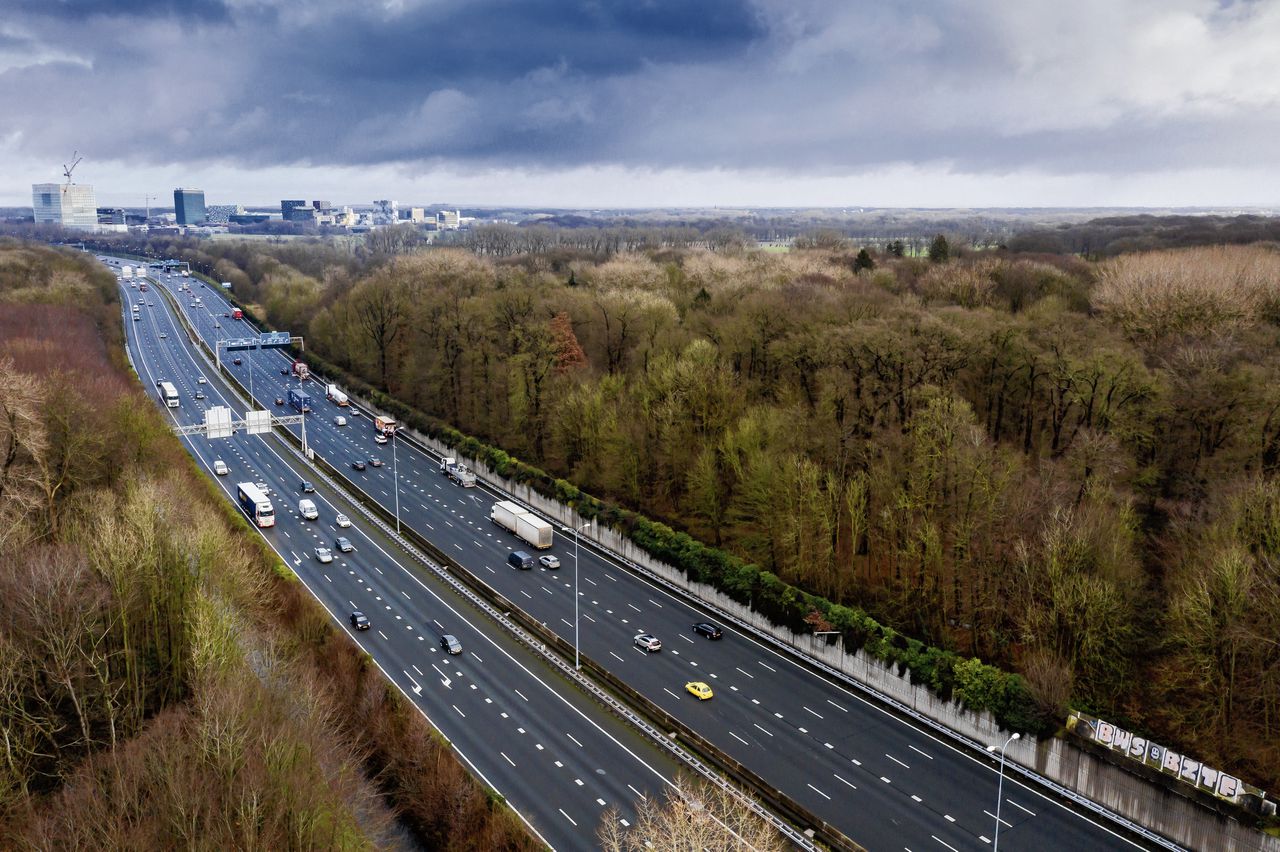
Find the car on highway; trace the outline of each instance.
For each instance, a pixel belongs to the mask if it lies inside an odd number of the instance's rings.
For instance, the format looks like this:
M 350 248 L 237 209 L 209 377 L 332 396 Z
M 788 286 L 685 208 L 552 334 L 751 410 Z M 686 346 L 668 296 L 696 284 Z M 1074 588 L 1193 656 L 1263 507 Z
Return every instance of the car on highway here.
M 351 526 L 351 520 L 344 514 L 337 514 L 335 521 L 336 525 L 340 528 L 347 528 Z
M 332 552 L 328 548 L 321 546 L 317 546 L 314 550 L 316 558 L 320 563 L 331 563 L 333 560 Z
M 272 493 L 272 491 L 268 485 L 264 482 L 259 481 L 255 483 L 256 487 L 265 495 L 270 496 Z
M 284 399 L 281 397 L 275 397 L 274 404 L 281 407 L 284 403 Z
M 225 462 L 219 459 L 214 461 L 213 468 L 215 474 L 221 476 L 227 475 L 229 473 L 229 469 Z
M 361 471 L 366 470 L 366 463 L 362 460 L 357 459 L 351 462 L 351 466 L 354 470 Z
M 558 569 L 560 566 L 560 562 L 558 558 L 552 555 L 544 555 L 539 557 L 538 561 L 543 568 L 551 570 Z
M 347 425 L 347 419 L 342 416 L 334 416 L 333 420 L 333 424 L 338 427 L 342 427 Z
M 216 329 L 220 329 L 221 327 L 220 323 L 216 322 L 215 322 L 214 326 Z
M 199 376 L 197 380 L 198 384 L 207 384 L 207 379 L 203 376 Z
M 440 641 L 441 648 L 450 654 L 456 655 L 462 653 L 462 646 L 457 638 L 450 634 L 445 634 Z
M 651 634 L 643 633 L 635 636 L 633 640 L 634 645 L 648 652 L 653 652 L 660 651 L 662 647 L 661 641 Z
M 242 363 L 242 359 L 238 357 L 237 357 L 233 359 L 233 364 L 236 365 L 241 365 Z
M 198 390 L 193 397 L 197 400 L 202 400 L 206 398 L 206 396 L 202 390 Z
M 159 335 L 160 340 L 161 339 L 167 339 L 167 333 L 163 332 L 162 331 Z
M 383 462 L 379 458 L 373 457 L 369 457 L 369 464 L 375 468 L 379 468 L 383 466 Z
M 717 640 L 722 638 L 723 634 L 721 628 L 716 625 L 709 622 L 700 622 L 693 625 L 693 631 L 710 639 Z
M 335 544 L 338 551 L 345 553 L 352 552 L 355 548 L 347 537 L 337 537 Z
M 350 616 L 350 620 L 353 627 L 357 630 L 368 630 L 370 627 L 370 623 L 366 616 L 361 611 L 353 611 Z
M 139 315 L 135 313 L 133 317 L 134 322 L 135 321 L 140 321 L 140 317 Z
M 223 316 L 225 317 L 223 318 L 230 318 L 230 313 L 228 312 L 224 312 Z
M 309 481 L 304 480 L 299 483 L 302 493 L 313 493 L 315 490 L 314 484 Z
M 388 439 L 386 435 L 380 432 L 377 432 L 374 437 L 375 443 L 382 445 L 387 443 Z
M 707 700 L 713 698 L 713 692 L 709 685 L 704 682 L 695 681 L 686 683 L 685 690 L 700 700 Z

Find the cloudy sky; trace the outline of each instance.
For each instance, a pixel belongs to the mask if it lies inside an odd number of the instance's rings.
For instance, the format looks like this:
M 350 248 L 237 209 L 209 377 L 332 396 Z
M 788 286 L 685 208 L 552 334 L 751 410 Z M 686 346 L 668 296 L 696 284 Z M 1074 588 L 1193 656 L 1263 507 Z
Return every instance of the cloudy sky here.
M 456 0 L 0 0 L 0 204 L 30 204 L 30 183 L 56 180 L 75 149 L 85 156 L 75 179 L 95 185 L 102 204 L 141 205 L 147 192 L 171 202 L 173 186 L 200 186 L 211 203 L 274 203 L 282 197 L 316 197 L 354 204 L 391 196 L 404 202 L 570 206 L 1148 206 L 1280 204 L 1280 0 Z

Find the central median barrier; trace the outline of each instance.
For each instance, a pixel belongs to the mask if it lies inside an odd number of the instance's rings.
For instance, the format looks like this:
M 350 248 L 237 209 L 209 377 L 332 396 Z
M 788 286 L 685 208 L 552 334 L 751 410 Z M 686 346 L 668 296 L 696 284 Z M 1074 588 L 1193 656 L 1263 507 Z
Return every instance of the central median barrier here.
M 598 662 L 579 652 L 578 658 L 587 678 L 600 685 L 634 712 L 651 724 L 642 732 L 670 740 L 695 754 L 742 789 L 750 791 L 769 808 L 798 830 L 799 836 L 833 849 L 849 852 L 865 852 L 862 847 L 716 746 L 696 731 L 626 683 Z M 571 671 L 575 650 L 571 644 L 489 585 L 415 530 L 401 524 L 398 534 L 551 652 Z M 311 452 L 306 459 L 345 491 L 347 495 L 390 528 L 397 523 L 394 514 L 368 495 L 341 470 Z M 158 288 L 174 309 L 189 339 L 214 360 L 214 352 L 192 326 L 166 287 L 158 284 Z M 223 365 L 220 376 L 248 399 L 247 388 Z M 301 450 L 301 438 L 287 429 L 277 428 L 276 433 L 297 450 Z M 619 716 L 617 706 L 608 701 L 601 701 L 604 707 Z

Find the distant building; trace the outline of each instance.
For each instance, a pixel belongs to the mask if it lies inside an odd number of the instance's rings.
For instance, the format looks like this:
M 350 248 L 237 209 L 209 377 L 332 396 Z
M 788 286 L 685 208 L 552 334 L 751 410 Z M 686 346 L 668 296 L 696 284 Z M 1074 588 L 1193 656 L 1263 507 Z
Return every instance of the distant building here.
M 398 201 L 394 200 L 375 200 L 373 203 L 374 208 L 373 213 L 373 223 L 376 225 L 384 225 L 397 224 L 399 217 Z
M 243 205 L 211 205 L 206 207 L 206 221 L 211 224 L 228 224 L 232 215 L 237 215 L 244 214 L 245 211 Z
M 203 190 L 178 188 L 174 190 L 174 196 L 175 218 L 178 225 L 194 225 L 204 223 L 206 219 L 205 198 Z
M 242 212 L 228 215 L 228 224 L 248 225 L 265 223 L 271 219 L 271 214 L 267 213 L 246 213 Z
M 95 193 L 92 185 L 46 183 L 32 185 L 34 224 L 52 224 L 67 228 L 96 230 L 98 222 Z
M 422 223 L 426 221 L 425 209 L 421 207 L 412 207 L 405 211 L 401 211 L 400 214 L 402 221 L 406 221 L 414 223 Z
M 460 211 L 455 210 L 451 211 L 447 210 L 441 210 L 437 215 L 437 220 L 440 228 L 446 230 L 456 230 L 460 228 L 461 222 Z
M 283 220 L 288 221 L 295 221 L 295 214 L 300 221 L 310 221 L 312 217 L 312 209 L 309 202 L 305 200 L 281 200 L 281 211 Z
M 310 203 L 313 209 L 323 212 L 329 211 L 332 206 L 331 202 L 327 200 L 314 200 Z
M 98 207 L 96 210 L 97 223 L 101 225 L 126 225 L 126 214 L 124 208 L 112 208 Z

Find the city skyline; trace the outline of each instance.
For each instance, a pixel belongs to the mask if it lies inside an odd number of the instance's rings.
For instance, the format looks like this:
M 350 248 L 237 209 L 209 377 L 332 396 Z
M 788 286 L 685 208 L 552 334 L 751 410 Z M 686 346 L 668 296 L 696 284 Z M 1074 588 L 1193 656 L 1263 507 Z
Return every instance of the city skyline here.
M 0 106 L 10 121 L 0 136 L 0 205 L 26 205 L 31 184 L 59 180 L 59 165 L 76 149 L 86 156 L 76 179 L 95 185 L 105 203 L 132 207 L 181 185 L 205 186 L 211 202 L 259 205 L 304 194 L 352 204 L 385 197 L 451 205 L 580 207 L 725 206 L 1273 206 L 1280 203 L 1274 176 L 1280 155 L 1271 143 L 1280 120 L 1279 4 L 1196 0 L 1052 3 L 950 5 L 926 2 L 897 5 L 725 0 L 690 6 L 673 2 L 440 6 L 411 0 L 356 7 L 334 2 L 297 7 L 279 2 L 97 2 L 91 7 L 18 1 L 0 32 Z

